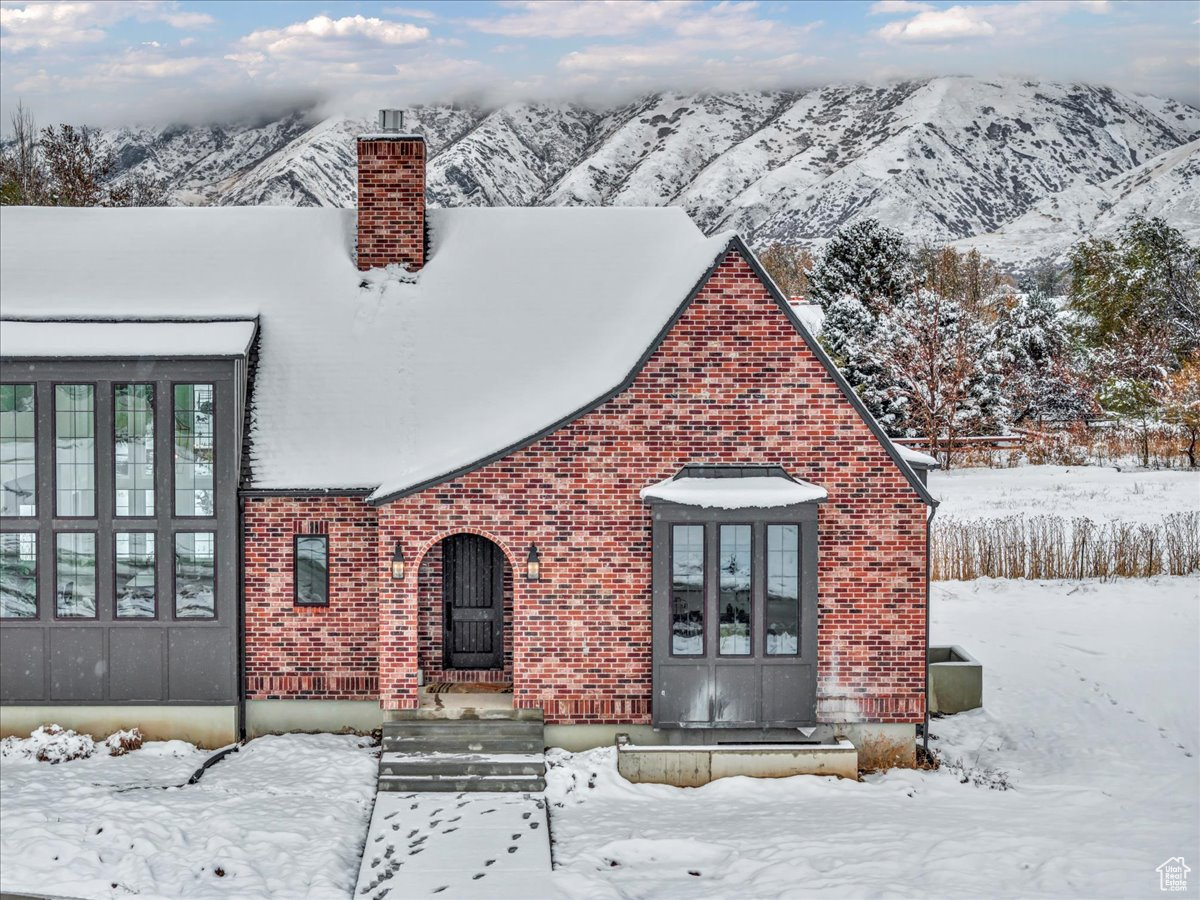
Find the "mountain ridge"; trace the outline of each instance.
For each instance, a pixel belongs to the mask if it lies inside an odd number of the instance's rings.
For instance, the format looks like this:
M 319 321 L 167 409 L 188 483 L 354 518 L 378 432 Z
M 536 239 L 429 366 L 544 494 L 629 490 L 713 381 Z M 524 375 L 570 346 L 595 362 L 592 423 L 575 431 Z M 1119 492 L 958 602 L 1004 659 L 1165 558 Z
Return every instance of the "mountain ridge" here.
M 1165 98 L 1136 96 L 1093 85 L 1024 80 L 945 77 L 877 85 L 835 84 L 804 90 L 650 94 L 604 108 L 566 102 L 512 103 L 490 110 L 468 105 L 425 105 L 406 109 L 405 127 L 425 135 L 428 148 L 427 192 L 430 205 L 680 205 L 706 233 L 735 228 L 757 246 L 777 240 L 818 244 L 844 223 L 872 215 L 920 242 L 970 242 L 1013 225 L 1049 197 L 1080 205 L 1080 216 L 1088 213 L 1088 192 L 1200 138 L 1200 110 Z M 299 111 L 266 124 L 108 129 L 102 135 L 117 152 L 123 174 L 137 172 L 165 180 L 176 204 L 351 206 L 354 201 L 354 135 L 374 127 L 369 118 L 338 113 L 315 121 Z M 1200 212 L 1172 197 L 1152 197 L 1200 237 Z M 1048 245 L 1026 247 L 1030 259 L 1062 252 Z M 1163 181 L 1166 193 L 1185 185 Z

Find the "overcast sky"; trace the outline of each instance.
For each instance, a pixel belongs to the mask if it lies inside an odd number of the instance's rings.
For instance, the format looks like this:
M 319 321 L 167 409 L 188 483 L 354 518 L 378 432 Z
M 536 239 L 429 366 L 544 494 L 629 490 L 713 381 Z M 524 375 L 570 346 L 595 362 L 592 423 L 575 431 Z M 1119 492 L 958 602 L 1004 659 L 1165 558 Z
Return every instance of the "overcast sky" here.
M 25 0 L 0 0 L 0 104 L 5 120 L 19 97 L 43 123 L 62 120 L 100 124 L 203 120 L 269 114 L 302 103 L 317 102 L 324 110 L 366 114 L 378 106 L 461 99 L 490 103 L 513 99 L 608 99 L 663 88 L 723 90 L 805 86 L 839 80 L 873 81 L 944 74 L 1007 75 L 1109 84 L 1121 90 L 1159 94 L 1200 106 L 1200 1 L 1118 2 L 1111 0 L 1021 0 L 1007 3 L 879 2 L 635 2 L 372 2 L 198 2 L 159 0 L 42 3 Z

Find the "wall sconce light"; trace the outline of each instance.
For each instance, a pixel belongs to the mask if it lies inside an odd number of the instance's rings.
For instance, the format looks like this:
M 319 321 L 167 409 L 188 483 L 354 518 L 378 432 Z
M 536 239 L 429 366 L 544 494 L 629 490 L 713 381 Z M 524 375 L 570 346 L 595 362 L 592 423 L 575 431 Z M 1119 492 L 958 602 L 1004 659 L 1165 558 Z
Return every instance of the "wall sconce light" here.
M 531 544 L 528 551 L 526 577 L 527 581 L 535 582 L 540 580 L 540 559 L 536 545 Z
M 393 579 L 398 580 L 402 580 L 405 575 L 405 560 L 401 544 L 398 540 L 395 544 L 394 552 L 391 563 L 391 574 Z

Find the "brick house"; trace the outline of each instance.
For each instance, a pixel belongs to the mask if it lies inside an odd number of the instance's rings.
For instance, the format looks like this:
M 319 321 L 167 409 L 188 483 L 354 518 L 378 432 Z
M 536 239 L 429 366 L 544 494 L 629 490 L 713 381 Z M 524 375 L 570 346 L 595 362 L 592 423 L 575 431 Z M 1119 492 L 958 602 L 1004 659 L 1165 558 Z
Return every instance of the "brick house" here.
M 100 730 L 114 722 L 215 743 L 237 734 L 292 728 L 375 727 L 389 711 L 413 708 L 451 690 L 545 713 L 548 743 L 574 748 L 601 745 L 623 731 L 646 743 L 836 735 L 909 754 L 925 709 L 928 522 L 935 504 L 923 483 L 930 460 L 896 447 L 882 433 L 738 236 L 704 237 L 679 209 L 424 209 L 424 139 L 387 131 L 358 138 L 359 209 L 4 209 L 1 215 L 0 560 L 0 714 L 5 734 L 50 720 Z

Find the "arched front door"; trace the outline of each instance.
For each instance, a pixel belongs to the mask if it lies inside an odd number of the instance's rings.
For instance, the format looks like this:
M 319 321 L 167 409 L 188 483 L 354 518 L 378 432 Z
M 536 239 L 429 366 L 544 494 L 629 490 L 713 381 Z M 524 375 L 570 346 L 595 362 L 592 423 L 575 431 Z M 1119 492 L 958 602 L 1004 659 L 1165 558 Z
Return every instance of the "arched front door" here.
M 456 534 L 442 541 L 443 557 L 443 633 L 444 664 L 447 669 L 503 669 L 503 574 L 505 558 L 501 549 L 487 538 L 472 534 Z

